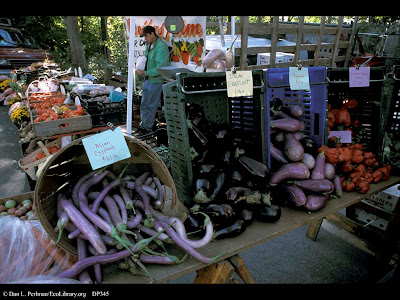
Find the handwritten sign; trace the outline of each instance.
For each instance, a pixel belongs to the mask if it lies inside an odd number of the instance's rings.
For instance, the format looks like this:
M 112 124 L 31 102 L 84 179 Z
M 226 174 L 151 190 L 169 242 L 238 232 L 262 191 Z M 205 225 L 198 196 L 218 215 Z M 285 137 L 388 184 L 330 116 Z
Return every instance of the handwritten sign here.
M 358 67 L 360 68 L 354 67 L 350 67 L 349 70 L 349 87 L 368 87 L 370 83 L 370 67 Z
M 229 71 L 226 72 L 227 89 L 228 97 L 234 97 L 253 96 L 253 80 L 251 71 L 237 71 L 235 72 Z
M 347 130 L 342 130 L 344 131 L 330 131 L 329 136 L 328 134 L 328 139 L 334 136 L 340 138 L 341 143 L 351 143 L 352 141 L 351 131 Z
M 289 82 L 291 90 L 309 90 L 310 88 L 309 79 L 308 68 L 289 67 Z
M 82 140 L 83 144 L 93 170 L 95 170 L 122 160 L 131 157 L 130 152 L 120 127 L 118 127 L 114 130 L 109 130 L 93 135 Z

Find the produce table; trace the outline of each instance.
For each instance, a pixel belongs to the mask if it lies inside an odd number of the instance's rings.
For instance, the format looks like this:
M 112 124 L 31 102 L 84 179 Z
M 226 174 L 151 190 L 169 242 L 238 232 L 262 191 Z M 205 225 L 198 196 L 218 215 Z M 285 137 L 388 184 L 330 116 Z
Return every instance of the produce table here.
M 251 225 L 240 235 L 234 238 L 219 240 L 212 242 L 204 248 L 198 249 L 200 253 L 209 257 L 220 255 L 214 264 L 208 266 L 190 257 L 180 264 L 172 266 L 149 265 L 148 269 L 155 282 L 163 283 L 180 277 L 186 274 L 197 271 L 197 276 L 194 283 L 223 283 L 230 279 L 230 275 L 235 271 L 242 279 L 245 283 L 254 283 L 248 270 L 239 256 L 240 253 L 289 232 L 306 224 L 311 224 L 307 236 L 312 239 L 315 240 L 320 224 L 324 218 L 337 212 L 395 184 L 400 183 L 400 177 L 396 176 L 391 176 L 389 180 L 380 182 L 376 184 L 372 184 L 369 192 L 365 194 L 353 192 L 345 192 L 341 198 L 330 200 L 326 207 L 319 211 L 311 213 L 308 213 L 303 210 L 286 207 L 282 207 L 282 217 L 278 222 L 270 224 L 262 223 L 256 221 Z M 104 268 L 104 283 L 150 283 L 149 277 L 139 276 L 132 276 L 127 270 L 121 270 L 114 264 Z

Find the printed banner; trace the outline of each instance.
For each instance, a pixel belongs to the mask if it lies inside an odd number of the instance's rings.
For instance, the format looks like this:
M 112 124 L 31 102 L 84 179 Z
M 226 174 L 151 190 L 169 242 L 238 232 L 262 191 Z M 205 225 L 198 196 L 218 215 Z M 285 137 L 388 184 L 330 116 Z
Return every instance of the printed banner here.
M 166 16 L 135 16 L 135 40 L 134 45 L 135 49 L 134 53 L 135 59 L 140 55 L 144 55 L 145 49 L 145 41 L 144 37 L 140 37 L 143 31 L 143 27 L 150 25 L 154 27 L 158 36 L 162 38 L 172 50 L 171 53 L 171 61 L 170 66 L 177 68 L 185 68 L 195 72 L 203 72 L 204 68 L 202 65 L 202 61 L 205 55 L 206 23 L 206 16 L 182 16 L 184 23 L 182 31 L 176 34 L 173 34 L 167 31 L 164 23 Z M 128 38 L 129 38 L 130 18 L 126 16 L 126 25 Z

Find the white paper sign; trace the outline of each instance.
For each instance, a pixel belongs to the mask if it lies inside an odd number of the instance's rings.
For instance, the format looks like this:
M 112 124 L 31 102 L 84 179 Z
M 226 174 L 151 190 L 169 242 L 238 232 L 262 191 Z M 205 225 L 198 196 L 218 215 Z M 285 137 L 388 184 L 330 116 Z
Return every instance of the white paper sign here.
M 347 130 L 342 130 L 344 131 L 330 131 L 328 138 L 329 140 L 329 138 L 334 136 L 340 138 L 341 143 L 351 143 L 352 141 L 351 131 Z
M 228 97 L 234 97 L 253 96 L 253 79 L 251 71 L 238 71 L 234 72 L 230 71 L 227 71 L 226 74 L 227 89 Z
M 93 170 L 95 170 L 122 160 L 131 157 L 130 151 L 128 147 L 125 139 L 119 126 L 114 130 L 109 130 L 87 137 L 82 140 L 86 153 L 88 157 Z
M 308 68 L 289 67 L 289 82 L 291 90 L 308 90 L 310 89 L 309 80 Z
M 358 68 L 354 67 L 350 67 L 349 70 L 349 87 L 368 87 L 370 84 L 370 67 L 360 67 Z

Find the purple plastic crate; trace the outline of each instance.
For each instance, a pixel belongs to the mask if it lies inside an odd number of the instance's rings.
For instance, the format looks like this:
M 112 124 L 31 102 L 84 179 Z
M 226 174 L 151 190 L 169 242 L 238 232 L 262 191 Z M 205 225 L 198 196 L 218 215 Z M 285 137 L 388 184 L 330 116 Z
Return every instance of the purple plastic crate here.
M 276 68 L 264 70 L 265 74 L 265 85 L 266 87 L 264 95 L 265 149 L 267 167 L 271 168 L 270 143 L 270 101 L 275 98 L 281 99 L 285 105 L 295 104 L 301 106 L 305 112 L 301 118 L 304 122 L 306 126 L 305 133 L 320 147 L 325 141 L 325 125 L 327 105 L 326 95 L 327 83 L 326 78 L 327 71 L 325 67 L 308 67 L 310 90 L 291 90 L 289 83 L 289 68 Z

